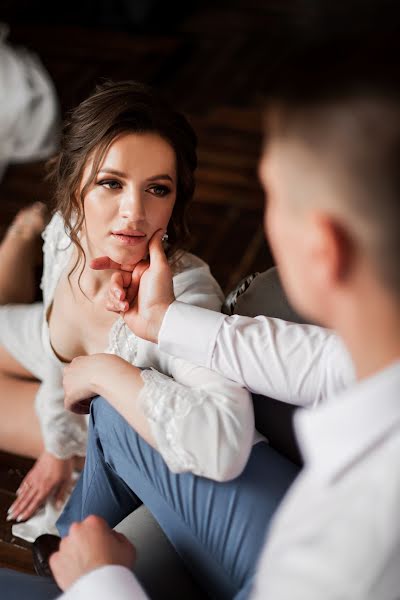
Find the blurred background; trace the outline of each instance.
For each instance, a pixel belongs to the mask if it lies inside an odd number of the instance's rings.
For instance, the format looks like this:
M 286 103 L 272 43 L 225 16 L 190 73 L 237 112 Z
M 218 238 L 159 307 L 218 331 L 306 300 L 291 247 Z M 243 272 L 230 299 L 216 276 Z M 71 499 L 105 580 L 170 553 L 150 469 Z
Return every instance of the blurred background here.
M 0 21 L 9 24 L 7 42 L 14 48 L 23 47 L 37 55 L 54 85 L 62 115 L 81 101 L 101 78 L 141 80 L 156 86 L 189 118 L 199 137 L 199 163 L 195 200 L 191 212 L 192 250 L 207 262 L 226 293 L 246 274 L 272 266 L 273 261 L 263 235 L 262 222 L 263 197 L 257 177 L 257 162 L 261 143 L 260 130 L 263 95 L 267 93 L 271 78 L 286 54 L 298 40 L 335 27 L 345 28 L 350 20 L 346 18 L 348 4 L 323 2 L 319 0 L 230 0 L 223 1 L 133 0 L 70 0 L 66 2 L 35 2 L 31 0 L 0 0 Z M 7 167 L 0 185 L 0 236 L 20 207 L 36 200 L 51 202 L 51 190 L 44 180 L 44 161 L 29 160 L 29 156 Z M 364 1 L 357 26 L 361 27 L 368 8 Z

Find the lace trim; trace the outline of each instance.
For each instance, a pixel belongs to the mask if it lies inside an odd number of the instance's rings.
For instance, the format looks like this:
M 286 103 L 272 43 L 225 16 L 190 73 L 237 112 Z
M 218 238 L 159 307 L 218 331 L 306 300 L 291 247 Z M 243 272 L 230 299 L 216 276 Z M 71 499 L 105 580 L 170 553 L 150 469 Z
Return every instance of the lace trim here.
M 87 445 L 87 423 L 85 417 L 77 415 L 68 416 L 68 421 L 65 420 L 64 415 L 61 414 L 51 419 L 51 428 L 45 422 L 41 421 L 45 449 L 59 458 L 64 459 L 74 456 L 85 456 Z
M 199 389 L 195 394 L 190 390 L 166 376 L 152 369 L 146 369 L 141 372 L 144 385 L 139 396 L 139 400 L 145 415 L 150 421 L 153 433 L 156 437 L 158 449 L 171 470 L 175 472 L 189 471 L 199 473 L 198 462 L 191 452 L 183 448 L 180 444 L 181 431 L 184 426 L 183 422 L 192 409 L 203 403 L 207 396 L 205 392 Z
M 138 345 L 139 341 L 137 336 L 131 331 L 121 316 L 115 322 L 111 328 L 109 334 L 108 346 L 105 352 L 119 356 L 131 364 L 135 364 L 138 351 Z

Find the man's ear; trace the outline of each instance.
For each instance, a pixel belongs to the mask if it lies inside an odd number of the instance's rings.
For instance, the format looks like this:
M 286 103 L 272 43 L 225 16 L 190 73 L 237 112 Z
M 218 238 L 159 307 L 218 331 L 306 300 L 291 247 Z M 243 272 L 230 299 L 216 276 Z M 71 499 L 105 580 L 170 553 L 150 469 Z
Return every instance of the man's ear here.
M 310 229 L 309 250 L 311 254 L 310 258 L 311 262 L 314 266 L 314 276 L 319 284 L 326 288 L 333 286 L 342 285 L 346 282 L 352 270 L 355 253 L 354 244 L 349 234 L 342 223 L 336 218 L 330 215 L 319 213 L 314 213 L 311 218 L 312 223 Z

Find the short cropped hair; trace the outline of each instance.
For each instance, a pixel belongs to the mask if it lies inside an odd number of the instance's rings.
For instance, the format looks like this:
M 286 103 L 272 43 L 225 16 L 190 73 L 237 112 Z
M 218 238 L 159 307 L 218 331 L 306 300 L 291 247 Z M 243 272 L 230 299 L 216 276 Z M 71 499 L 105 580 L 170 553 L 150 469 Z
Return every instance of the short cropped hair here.
M 295 138 L 347 180 L 349 193 L 342 195 L 338 194 L 337 201 L 351 231 L 375 265 L 375 270 L 386 287 L 400 296 L 400 68 L 400 46 L 396 35 L 364 39 L 330 40 L 313 44 L 299 51 L 280 67 L 280 72 L 271 89 L 266 109 L 266 138 Z

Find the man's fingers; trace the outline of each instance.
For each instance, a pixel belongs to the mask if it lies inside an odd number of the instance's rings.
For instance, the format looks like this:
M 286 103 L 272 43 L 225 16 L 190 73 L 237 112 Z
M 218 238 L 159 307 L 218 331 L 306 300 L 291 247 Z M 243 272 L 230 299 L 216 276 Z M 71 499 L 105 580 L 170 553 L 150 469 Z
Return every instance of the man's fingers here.
M 152 266 L 165 266 L 165 263 L 167 263 L 167 260 L 162 243 L 164 232 L 161 228 L 155 232 L 150 240 L 149 245 L 149 249 L 150 261 Z
M 110 269 L 115 270 L 121 270 L 121 265 L 112 260 L 106 256 L 98 257 L 91 260 L 89 264 L 90 268 L 94 270 L 106 270 Z
M 131 275 L 131 282 L 128 288 L 127 293 L 127 300 L 130 306 L 136 297 L 138 293 L 141 278 L 144 272 L 148 269 L 149 265 L 149 261 L 140 261 L 135 267 Z

